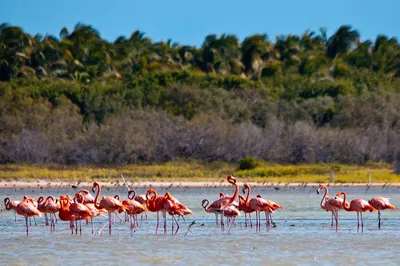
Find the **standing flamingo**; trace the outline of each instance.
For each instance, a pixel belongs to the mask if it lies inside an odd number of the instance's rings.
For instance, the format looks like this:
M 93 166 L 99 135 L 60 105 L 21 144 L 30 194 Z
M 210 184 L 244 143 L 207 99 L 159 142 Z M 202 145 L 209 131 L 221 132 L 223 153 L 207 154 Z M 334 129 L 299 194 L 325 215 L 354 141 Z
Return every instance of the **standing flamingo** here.
M 359 231 L 360 221 L 361 219 L 362 228 L 362 232 L 363 230 L 363 225 L 364 227 L 363 221 L 362 212 L 370 211 L 371 212 L 376 210 L 373 206 L 369 204 L 366 200 L 362 199 L 354 199 L 350 202 L 350 206 L 345 205 L 346 201 L 346 193 L 344 192 L 340 192 L 335 196 L 339 197 L 344 194 L 343 205 L 343 209 L 347 211 L 353 211 L 357 212 L 357 217 L 358 225 L 357 227 Z
M 121 202 L 122 204 L 125 208 L 127 214 L 131 216 L 131 222 L 130 226 L 131 236 L 133 235 L 133 229 L 137 224 L 137 218 L 135 219 L 136 216 L 141 213 L 147 210 L 147 208 L 140 203 L 138 201 L 134 200 L 135 192 L 134 190 L 130 190 L 129 192 L 128 190 L 128 200 L 124 200 Z
M 253 210 L 250 206 L 246 205 L 246 201 L 244 197 L 240 195 L 239 196 L 239 205 L 238 209 L 239 211 L 243 211 L 245 214 L 245 224 L 246 228 L 248 226 L 247 222 L 247 218 L 246 215 L 248 214 L 250 222 L 250 226 L 252 229 L 252 222 L 251 213 L 254 212 L 254 208 Z
M 28 219 L 29 217 L 33 217 L 36 215 L 43 216 L 43 213 L 38 210 L 37 209 L 34 205 L 32 199 L 25 196 L 23 201 L 18 204 L 17 207 L 16 211 L 17 213 L 18 214 L 25 217 L 26 227 L 26 232 L 28 237 L 29 228 L 28 230 Z
M 216 221 L 216 225 L 218 225 L 218 215 L 223 213 L 222 212 L 219 208 L 207 209 L 209 208 L 207 208 L 209 204 L 209 200 L 205 199 L 203 199 L 202 204 L 202 206 L 206 212 L 213 213 L 215 214 Z
M 122 205 L 120 201 L 111 197 L 109 197 L 103 196 L 99 204 L 98 202 L 98 198 L 101 192 L 101 188 L 99 184 L 96 182 L 93 183 L 92 191 L 95 192 L 96 187 L 98 189 L 96 195 L 94 204 L 97 209 L 105 209 L 108 211 L 109 225 L 109 233 L 111 236 L 112 224 L 112 213 L 113 213 L 119 210 L 125 210 L 124 206 Z M 100 229 L 99 234 L 101 231 Z
M 56 203 L 56 199 L 52 196 L 48 196 L 44 204 L 43 205 L 43 210 L 42 212 L 46 214 L 49 213 L 50 217 L 50 221 L 51 231 L 55 231 L 55 221 L 56 223 L 55 215 L 60 209 L 61 208 L 60 204 Z
M 59 217 L 60 220 L 65 221 L 69 221 L 70 223 L 71 234 L 73 234 L 74 225 L 74 221 L 78 218 L 77 215 L 70 210 L 70 202 L 67 196 L 65 196 L 61 195 L 59 201 L 60 201 L 60 205 L 61 207 L 58 213 Z
M 17 207 L 20 202 L 21 201 L 11 201 L 10 198 L 6 197 L 4 200 L 4 203 L 6 210 L 14 210 L 14 220 L 16 223 L 16 216 L 17 212 L 16 211 Z
M 92 234 L 94 234 L 94 231 L 93 218 L 99 216 L 104 212 L 107 212 L 107 210 L 103 209 L 97 209 L 94 204 L 95 203 L 88 203 L 84 204 L 89 210 L 91 213 L 90 220 L 92 228 Z M 76 202 L 81 203 L 83 204 L 84 200 L 84 195 L 83 197 L 82 193 L 79 192 L 75 194 Z
M 221 230 L 224 231 L 224 224 L 223 220 L 224 214 L 224 209 L 229 206 L 234 202 L 238 195 L 239 188 L 237 184 L 236 185 L 236 180 L 237 179 L 230 175 L 228 176 L 227 177 L 227 181 L 235 186 L 235 192 L 233 196 L 231 197 L 228 196 L 222 197 L 213 202 L 211 205 L 206 208 L 206 211 L 209 212 L 215 213 L 215 210 L 219 210 L 222 211 L 221 224 Z
M 163 209 L 164 201 L 164 197 L 158 195 L 156 191 L 152 189 L 149 189 L 146 194 L 146 205 L 147 209 L 151 212 L 156 212 L 157 214 L 156 234 L 157 234 L 159 225 L 159 211 L 162 211 L 162 213 L 164 221 L 164 234 L 168 233 L 167 232 L 166 217 L 165 210 Z M 149 197 L 152 193 L 153 195 L 153 196 L 149 198 Z
M 398 210 L 398 208 L 391 204 L 390 205 L 389 198 L 379 197 L 375 197 L 371 199 L 367 202 L 371 205 L 376 209 L 378 210 L 378 227 L 380 230 L 381 224 L 381 215 L 380 211 L 382 210 L 389 209 Z
M 247 190 L 246 205 L 247 205 L 256 211 L 256 230 L 261 231 L 261 223 L 260 212 L 263 211 L 265 212 L 266 220 L 266 228 L 268 232 L 270 229 L 271 219 L 271 215 L 276 209 L 280 208 L 284 210 L 285 210 L 285 207 L 276 203 L 276 202 L 270 200 L 266 200 L 260 197 L 256 197 L 249 200 L 250 195 L 251 191 L 250 187 L 248 184 L 244 184 L 243 193 L 245 193 L 246 188 Z
M 172 233 L 174 230 L 174 221 L 177 226 L 177 230 L 176 230 L 175 234 L 178 232 L 179 228 L 179 223 L 175 216 L 176 215 L 181 216 L 184 220 L 184 215 L 193 214 L 195 213 L 186 206 L 181 203 L 174 197 L 168 192 L 167 191 L 164 197 L 164 204 L 163 206 L 166 211 L 172 216 Z
M 333 219 L 335 219 L 336 227 L 336 232 L 338 229 L 339 210 L 343 209 L 343 199 L 341 198 L 337 198 L 337 197 L 329 199 L 328 196 L 328 188 L 324 185 L 321 184 L 317 190 L 318 195 L 321 189 L 325 189 L 325 193 L 321 200 L 320 205 L 321 208 L 327 211 L 331 211 L 332 215 L 331 227 L 332 225 L 333 227 Z

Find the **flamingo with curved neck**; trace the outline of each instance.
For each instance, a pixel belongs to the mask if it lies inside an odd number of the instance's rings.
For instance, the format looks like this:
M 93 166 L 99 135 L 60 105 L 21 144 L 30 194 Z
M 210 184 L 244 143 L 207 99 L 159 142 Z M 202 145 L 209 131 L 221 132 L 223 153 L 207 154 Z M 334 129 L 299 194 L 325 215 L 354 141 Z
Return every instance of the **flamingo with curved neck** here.
M 346 203 L 346 198 L 347 196 L 345 192 L 340 192 L 335 195 L 339 197 L 344 194 L 343 205 L 343 209 L 347 211 L 353 211 L 357 212 L 357 217 L 358 225 L 357 227 L 359 231 L 360 224 L 360 220 L 361 220 L 362 230 L 363 232 L 363 226 L 364 228 L 362 213 L 368 211 L 372 212 L 373 211 L 377 210 L 365 200 L 363 199 L 353 199 L 348 206 Z
M 328 211 L 326 212 L 331 211 L 332 215 L 331 226 L 333 226 L 333 221 L 335 218 L 336 227 L 336 231 L 338 230 L 339 218 L 339 210 L 343 209 L 343 199 L 335 197 L 330 199 L 328 197 L 328 193 L 329 195 L 328 189 L 325 185 L 321 184 L 317 190 L 318 195 L 321 189 L 325 189 L 325 193 L 321 200 L 320 205 L 322 209 Z
M 11 201 L 10 198 L 6 197 L 5 199 L 4 197 L 4 203 L 6 210 L 14 210 L 14 222 L 16 222 L 16 216 L 17 212 L 16 211 L 17 207 L 20 202 L 21 201 Z
M 94 181 L 92 189 L 93 193 L 94 193 L 97 187 L 97 191 L 96 196 L 94 202 L 94 206 L 98 209 L 106 209 L 108 212 L 109 233 L 111 236 L 112 224 L 112 213 L 114 213 L 119 210 L 125 210 L 125 208 L 121 203 L 120 201 L 114 198 L 110 197 L 103 196 L 100 202 L 101 203 L 98 203 L 98 199 L 101 192 L 101 185 Z M 106 224 L 99 230 L 99 234 L 100 233 Z
M 163 211 L 162 212 L 164 223 L 164 234 L 168 233 L 167 232 L 166 215 L 166 213 L 163 208 L 164 201 L 164 197 L 158 195 L 156 191 L 152 189 L 149 189 L 146 194 L 146 205 L 148 210 L 152 212 L 156 212 L 157 214 L 156 234 L 158 233 L 159 221 L 159 211 Z M 153 196 L 149 198 L 149 197 L 152 193 L 153 195 Z

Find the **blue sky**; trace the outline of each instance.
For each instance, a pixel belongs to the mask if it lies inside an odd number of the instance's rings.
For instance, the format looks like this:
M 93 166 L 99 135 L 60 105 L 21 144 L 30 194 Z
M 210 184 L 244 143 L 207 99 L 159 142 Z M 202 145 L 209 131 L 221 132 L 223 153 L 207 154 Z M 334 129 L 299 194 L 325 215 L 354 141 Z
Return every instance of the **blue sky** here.
M 47 0 L 1 0 L 0 23 L 5 22 L 22 27 L 26 31 L 32 34 L 39 33 L 43 35 L 47 33 L 58 37 L 60 30 L 64 26 L 71 30 L 76 23 L 80 22 L 91 25 L 101 32 L 102 37 L 110 41 L 121 35 L 128 36 L 135 30 L 140 30 L 155 41 L 171 39 L 182 44 L 195 45 L 200 46 L 205 36 L 212 33 L 220 34 L 225 33 L 235 34 L 242 40 L 247 36 L 256 33 L 267 33 L 270 39 L 275 40 L 275 36 L 281 34 L 300 34 L 308 29 L 316 31 L 322 26 L 327 28 L 330 36 L 341 24 L 349 24 L 360 31 L 363 40 L 368 39 L 374 40 L 379 33 L 400 38 L 400 17 L 397 12 L 400 8 L 400 0 L 373 1 L 369 0 L 337 0 L 333 1 L 313 0 L 241 0 L 204 0 L 200 1 L 182 0 L 140 0 L 71 0 L 67 1 Z

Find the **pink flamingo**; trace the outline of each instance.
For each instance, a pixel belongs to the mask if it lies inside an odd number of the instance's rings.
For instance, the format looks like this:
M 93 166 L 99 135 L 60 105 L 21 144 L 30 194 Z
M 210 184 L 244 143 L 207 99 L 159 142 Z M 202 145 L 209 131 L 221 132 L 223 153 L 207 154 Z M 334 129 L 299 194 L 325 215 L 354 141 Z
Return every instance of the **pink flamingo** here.
M 127 214 L 131 216 L 131 225 L 130 223 L 131 237 L 133 234 L 133 228 L 138 225 L 137 224 L 137 218 L 135 219 L 136 216 L 141 213 L 148 209 L 140 203 L 138 201 L 134 200 L 135 192 L 134 190 L 130 190 L 128 193 L 128 200 L 124 200 L 121 202 L 122 204 L 125 208 Z
M 11 201 L 10 198 L 6 197 L 4 200 L 4 203 L 6 210 L 14 210 L 14 220 L 16 223 L 16 213 L 17 215 L 16 211 L 18 204 L 22 202 L 18 201 Z
M 253 210 L 250 206 L 246 205 L 246 201 L 244 197 L 240 195 L 239 196 L 239 205 L 238 209 L 239 211 L 243 211 L 245 214 L 245 224 L 246 228 L 248 226 L 247 221 L 247 214 L 248 214 L 250 221 L 250 226 L 252 229 L 252 222 L 251 213 L 254 212 L 254 208 Z
M 339 210 L 343 209 L 343 199 L 341 198 L 337 198 L 337 197 L 329 199 L 328 196 L 328 188 L 324 185 L 321 184 L 317 190 L 318 195 L 321 189 L 325 189 L 325 193 L 320 203 L 321 208 L 327 211 L 331 211 L 332 215 L 331 227 L 332 225 L 333 227 L 333 219 L 335 219 L 336 227 L 336 232 L 338 229 L 338 219 L 339 219 L 338 215 Z
M 96 187 L 98 189 L 96 195 L 94 204 L 97 209 L 105 209 L 108 211 L 109 225 L 109 233 L 111 236 L 112 224 L 112 213 L 113 213 L 119 210 L 125 210 L 124 206 L 122 205 L 120 201 L 111 197 L 107 197 L 103 196 L 99 204 L 98 202 L 98 198 L 101 192 L 101 188 L 99 184 L 96 182 L 93 183 L 92 191 L 95 192 Z M 99 230 L 100 234 L 101 230 Z
M 371 205 L 376 209 L 378 210 L 378 227 L 380 230 L 381 224 L 381 215 L 380 211 L 382 210 L 389 209 L 398 210 L 398 208 L 391 204 L 390 205 L 389 198 L 379 197 L 375 197 L 371 199 L 367 202 Z
M 55 231 L 56 214 L 60 209 L 61 208 L 60 204 L 56 203 L 56 201 L 55 197 L 51 196 L 48 196 L 44 204 L 43 205 L 43 213 L 49 213 L 50 217 L 50 221 L 51 231 Z
M 343 209 L 347 211 L 353 211 L 357 212 L 358 227 L 357 227 L 359 231 L 360 221 L 361 219 L 362 228 L 362 232 L 363 230 L 363 225 L 364 227 L 363 221 L 362 212 L 370 211 L 371 212 L 376 210 L 373 206 L 369 204 L 366 200 L 362 199 L 354 199 L 350 202 L 350 206 L 346 205 L 346 193 L 344 192 L 340 192 L 335 195 L 339 197 L 344 194 L 343 205 Z
M 37 209 L 34 205 L 32 199 L 25 196 L 23 201 L 18 204 L 17 207 L 16 211 L 17 213 L 18 214 L 25 217 L 26 227 L 26 231 L 28 237 L 29 228 L 28 230 L 28 218 L 36 215 L 43 216 L 43 213 L 38 210 Z
M 224 213 L 224 209 L 229 206 L 234 202 L 238 195 L 239 188 L 237 184 L 236 185 L 236 180 L 237 179 L 230 175 L 228 176 L 227 177 L 227 181 L 235 186 L 235 192 L 233 196 L 231 197 L 227 196 L 220 198 L 215 201 L 209 206 L 206 209 L 206 211 L 211 213 L 215 213 L 215 210 L 219 210 L 222 211 L 221 222 L 221 230 L 224 231 L 224 224 L 223 219 Z M 234 205 L 238 205 L 237 203 Z
M 84 204 L 89 210 L 91 213 L 90 220 L 92 228 L 92 234 L 94 234 L 94 231 L 93 218 L 96 217 L 100 216 L 103 212 L 107 212 L 107 210 L 103 209 L 97 209 L 94 204 L 95 203 L 87 203 L 85 204 Z M 83 194 L 79 192 L 75 194 L 76 202 L 81 203 L 85 202 L 84 201 L 84 196 L 82 195 Z
M 256 211 L 256 230 L 261 231 L 261 223 L 260 212 L 263 211 L 265 212 L 266 220 L 266 228 L 268 232 L 270 229 L 271 219 L 271 215 L 276 209 L 280 208 L 284 210 L 286 208 L 270 200 L 266 200 L 260 197 L 258 197 L 252 198 L 249 202 L 249 198 L 251 191 L 250 187 L 248 184 L 244 184 L 243 192 L 244 194 L 246 189 L 248 190 L 246 200 L 246 205 L 247 205 Z

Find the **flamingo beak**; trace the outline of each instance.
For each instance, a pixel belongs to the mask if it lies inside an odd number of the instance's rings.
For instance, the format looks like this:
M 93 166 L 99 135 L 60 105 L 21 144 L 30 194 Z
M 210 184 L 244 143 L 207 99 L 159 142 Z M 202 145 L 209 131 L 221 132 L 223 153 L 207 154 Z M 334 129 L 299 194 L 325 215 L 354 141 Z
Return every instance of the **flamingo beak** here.
M 243 194 L 245 194 L 245 188 L 242 189 Z
M 319 189 L 316 190 L 317 194 L 319 194 Z

